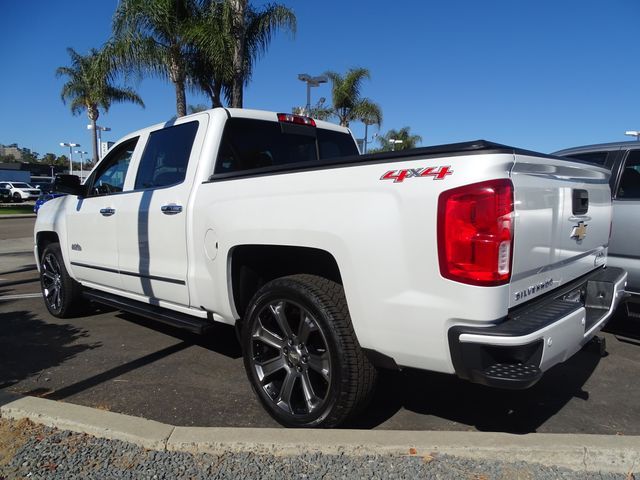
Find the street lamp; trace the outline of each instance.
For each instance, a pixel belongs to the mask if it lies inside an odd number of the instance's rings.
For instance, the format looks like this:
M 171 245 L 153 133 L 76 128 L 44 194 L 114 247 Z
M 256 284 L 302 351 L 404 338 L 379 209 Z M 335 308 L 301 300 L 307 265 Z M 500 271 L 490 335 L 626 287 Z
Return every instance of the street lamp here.
M 97 154 L 98 158 L 93 160 L 97 161 L 101 160 L 101 148 L 102 150 L 101 143 L 101 132 L 105 131 L 103 132 L 111 131 L 111 127 L 105 127 L 96 125 L 95 128 L 96 128 L 99 145 L 98 151 Z M 87 129 L 91 130 L 93 129 L 93 125 L 89 124 L 88 123 L 87 128 Z
M 363 142 L 363 154 L 367 154 L 368 136 L 368 126 L 371 125 L 375 124 L 376 122 L 369 119 L 365 119 L 363 120 L 362 120 L 365 126 L 365 132 Z
M 625 135 L 629 136 L 633 136 L 637 138 L 635 139 L 638 141 L 640 141 L 640 131 L 636 131 L 630 130 L 632 131 L 627 131 L 626 130 Z
M 60 142 L 60 146 L 65 147 L 69 147 L 70 159 L 69 157 L 70 165 L 70 174 L 72 175 L 73 173 L 72 156 L 74 146 L 75 147 L 79 147 L 82 145 L 75 143 L 70 143 Z
M 387 141 L 392 144 L 392 151 L 395 151 L 395 145 L 398 144 L 402 144 L 403 142 L 403 140 L 391 138 Z
M 81 172 L 80 176 L 81 182 L 84 180 L 83 173 L 84 155 L 87 154 L 88 154 L 88 152 L 79 150 L 77 150 L 74 152 L 80 154 L 81 158 L 81 161 L 80 166 Z
M 298 79 L 306 83 L 307 87 L 306 113 L 308 115 L 310 114 L 311 104 L 310 93 L 311 87 L 318 87 L 322 83 L 327 83 L 329 78 L 325 75 L 322 75 L 313 77 L 308 74 L 304 73 L 302 74 L 298 74 Z

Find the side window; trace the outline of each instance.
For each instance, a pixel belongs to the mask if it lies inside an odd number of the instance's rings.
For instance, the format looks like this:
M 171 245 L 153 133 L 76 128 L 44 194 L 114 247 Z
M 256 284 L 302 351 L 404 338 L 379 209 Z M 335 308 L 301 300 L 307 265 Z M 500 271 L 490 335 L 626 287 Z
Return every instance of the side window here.
M 601 166 L 605 166 L 609 155 L 615 153 L 615 151 L 598 151 L 596 152 L 589 152 L 573 154 L 566 155 L 566 157 L 575 159 Z
M 137 172 L 134 189 L 155 188 L 178 184 L 184 180 L 193 144 L 199 125 L 198 121 L 194 121 L 154 131 L 150 134 Z
M 617 198 L 628 199 L 640 199 L 640 150 L 633 150 L 629 152 L 621 178 L 617 193 Z
M 110 152 L 96 171 L 92 181 L 89 196 L 109 195 L 113 193 L 122 192 L 128 167 L 136 145 L 138 140 L 137 137 L 123 143 Z

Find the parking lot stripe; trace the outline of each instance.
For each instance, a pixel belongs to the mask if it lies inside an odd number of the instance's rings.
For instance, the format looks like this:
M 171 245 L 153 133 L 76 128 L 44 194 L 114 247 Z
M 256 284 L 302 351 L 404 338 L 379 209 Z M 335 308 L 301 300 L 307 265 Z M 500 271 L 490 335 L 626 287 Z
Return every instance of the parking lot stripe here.
M 42 293 L 28 293 L 24 294 L 6 295 L 0 296 L 0 301 L 7 300 L 15 300 L 31 298 L 37 298 L 42 296 Z

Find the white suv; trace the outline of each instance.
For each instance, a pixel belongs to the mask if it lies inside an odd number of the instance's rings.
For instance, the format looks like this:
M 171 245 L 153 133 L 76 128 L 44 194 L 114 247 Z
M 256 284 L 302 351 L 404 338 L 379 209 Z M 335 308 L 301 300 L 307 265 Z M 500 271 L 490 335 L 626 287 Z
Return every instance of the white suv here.
M 10 190 L 11 194 L 11 199 L 16 202 L 21 202 L 27 200 L 36 200 L 42 192 L 40 190 L 24 182 L 0 182 L 0 188 L 6 188 Z

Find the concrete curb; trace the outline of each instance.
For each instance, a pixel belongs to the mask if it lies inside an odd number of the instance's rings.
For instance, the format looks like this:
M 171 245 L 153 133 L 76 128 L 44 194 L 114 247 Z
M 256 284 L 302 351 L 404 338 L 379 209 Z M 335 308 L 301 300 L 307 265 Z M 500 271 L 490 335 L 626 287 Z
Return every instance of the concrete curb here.
M 167 440 L 173 431 L 175 427 L 157 422 L 136 417 L 105 411 L 84 406 L 48 400 L 35 397 L 21 397 L 0 393 L 0 417 L 16 420 L 26 418 L 36 423 L 60 429 L 89 434 L 97 437 L 120 440 L 136 444 L 148 449 L 165 450 Z
M 432 431 L 299 430 L 287 429 L 176 427 L 149 420 L 72 404 L 32 397 L 21 397 L 0 391 L 0 414 L 3 418 L 16 419 L 28 418 L 34 422 L 61 429 L 90 434 L 98 437 L 126 441 L 151 449 L 198 453 L 202 452 L 217 453 L 236 451 L 282 455 L 292 455 L 308 452 L 357 455 L 374 454 L 408 455 L 447 454 L 466 458 L 499 460 L 509 462 L 520 461 L 567 468 L 578 471 L 600 471 L 626 474 L 640 468 L 640 437 L 573 434 L 538 434 L 516 435 L 500 433 Z

